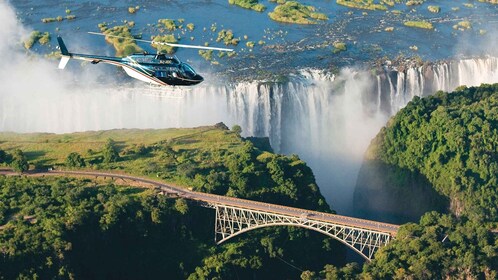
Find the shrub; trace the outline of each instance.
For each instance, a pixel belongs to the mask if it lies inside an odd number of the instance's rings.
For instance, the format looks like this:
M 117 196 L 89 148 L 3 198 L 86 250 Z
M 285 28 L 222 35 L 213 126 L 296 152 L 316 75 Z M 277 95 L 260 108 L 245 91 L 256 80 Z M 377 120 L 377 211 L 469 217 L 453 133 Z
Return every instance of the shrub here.
M 81 155 L 75 152 L 73 152 L 69 154 L 66 159 L 66 166 L 71 167 L 80 168 L 85 166 L 85 162 Z
M 19 149 L 17 149 L 13 152 L 11 166 L 12 167 L 14 171 L 21 172 L 21 173 L 27 171 L 29 168 L 29 164 L 26 157 L 23 152 Z
M 432 23 L 424 21 L 407 21 L 403 23 L 405 24 L 403 25 L 410 27 L 414 27 L 426 29 L 434 29 Z

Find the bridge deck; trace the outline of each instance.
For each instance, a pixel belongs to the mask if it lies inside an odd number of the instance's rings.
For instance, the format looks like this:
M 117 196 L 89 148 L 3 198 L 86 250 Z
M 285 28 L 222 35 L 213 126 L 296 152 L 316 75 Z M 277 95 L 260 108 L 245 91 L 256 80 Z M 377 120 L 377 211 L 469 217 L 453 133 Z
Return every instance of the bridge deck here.
M 314 220 L 363 229 L 379 232 L 383 232 L 395 236 L 399 228 L 398 225 L 391 224 L 368 220 L 333 214 L 267 203 L 249 200 L 191 191 L 187 189 L 179 187 L 159 181 L 146 178 L 132 176 L 124 174 L 87 171 L 68 171 L 51 170 L 44 172 L 30 172 L 25 175 L 68 175 L 98 177 L 108 177 L 113 178 L 126 179 L 159 187 L 163 192 L 175 194 L 186 199 L 198 201 L 212 205 L 222 205 L 231 206 L 264 212 L 303 218 L 304 219 Z M 0 170 L 0 174 L 9 175 L 15 175 L 14 171 Z

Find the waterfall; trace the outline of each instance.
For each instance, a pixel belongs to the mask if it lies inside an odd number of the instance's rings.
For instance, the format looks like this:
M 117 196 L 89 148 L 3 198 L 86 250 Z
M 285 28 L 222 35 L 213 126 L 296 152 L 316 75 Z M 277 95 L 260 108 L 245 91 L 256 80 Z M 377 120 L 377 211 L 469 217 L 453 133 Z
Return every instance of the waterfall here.
M 182 93 L 174 92 L 157 94 L 154 90 L 138 87 L 131 89 L 110 89 L 94 84 L 90 87 L 72 84 L 68 78 L 77 74 L 55 71 L 50 63 L 31 61 L 26 63 L 23 57 L 15 64 L 0 70 L 0 131 L 35 132 L 66 132 L 122 128 L 150 128 L 189 127 L 214 124 L 223 120 L 229 127 L 237 123 L 242 127 L 244 136 L 268 136 L 275 151 L 288 154 L 295 153 L 308 162 L 313 169 L 322 192 L 333 207 L 343 213 L 349 212 L 356 178 L 364 152 L 370 141 L 391 116 L 404 106 L 415 96 L 426 96 L 438 90 L 450 91 L 463 84 L 470 86 L 498 82 L 498 57 L 487 57 L 410 67 L 401 71 L 393 67 L 387 68 L 374 75 L 370 71 L 346 68 L 339 73 L 332 74 L 321 70 L 305 69 L 289 77 L 288 81 L 279 83 L 263 82 L 242 82 L 230 85 L 206 83 Z M 85 84 L 93 83 L 85 80 Z
M 381 80 L 381 93 L 387 95 L 382 99 L 389 102 L 382 107 L 387 109 L 384 111 L 390 115 L 394 114 L 415 96 L 427 96 L 439 90 L 450 91 L 461 85 L 472 86 L 477 86 L 483 83 L 494 83 L 498 81 L 498 57 L 489 57 L 487 58 L 481 58 L 465 59 L 416 67 L 411 67 L 403 71 L 399 71 L 395 68 L 386 68 L 383 73 L 378 75 Z

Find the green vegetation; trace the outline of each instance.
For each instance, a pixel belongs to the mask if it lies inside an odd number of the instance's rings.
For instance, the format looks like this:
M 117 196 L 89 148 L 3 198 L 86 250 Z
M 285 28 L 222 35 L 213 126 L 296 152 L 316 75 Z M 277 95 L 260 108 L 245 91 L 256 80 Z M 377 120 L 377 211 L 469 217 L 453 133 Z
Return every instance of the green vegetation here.
M 274 11 L 269 13 L 270 19 L 281 22 L 301 24 L 316 24 L 318 20 L 323 21 L 329 19 L 325 14 L 316 12 L 316 7 L 303 5 L 295 1 L 288 1 L 283 4 L 280 4 L 275 7 Z
M 169 43 L 178 43 L 178 42 L 175 36 L 171 34 L 167 35 L 159 36 L 154 37 L 152 41 L 154 42 Z M 152 44 L 150 45 L 154 48 L 159 52 L 164 53 L 171 54 L 175 53 L 177 48 L 172 46 L 156 44 Z
M 135 14 L 140 8 L 140 6 L 134 6 L 136 7 L 131 6 L 129 7 L 128 8 L 128 12 L 131 14 Z
M 416 97 L 392 119 L 373 141 L 368 151 L 368 159 L 378 159 L 386 163 L 419 172 L 425 176 L 438 192 L 450 198 L 452 212 L 459 216 L 467 216 L 475 220 L 498 221 L 498 210 L 495 205 L 498 200 L 498 191 L 496 187 L 498 180 L 498 153 L 496 147 L 498 143 L 498 84 L 469 88 L 463 88 L 450 94 L 439 92 L 433 96 L 421 99 Z
M 260 12 L 262 12 L 267 8 L 262 4 L 260 4 L 258 0 L 228 0 L 229 4 L 231 5 L 235 5 L 239 6 L 243 8 L 250 9 Z
M 439 6 L 437 6 L 429 5 L 428 8 L 429 11 L 433 13 L 439 13 L 441 10 Z
M 230 279 L 252 277 L 267 279 L 276 274 L 287 279 L 296 279 L 301 273 L 289 267 L 286 263 L 313 270 L 319 269 L 327 263 L 338 263 L 344 251 L 335 241 L 318 233 L 295 227 L 269 227 L 249 232 L 218 246 L 212 242 L 214 215 L 213 210 L 200 207 L 183 199 L 169 199 L 150 190 L 116 186 L 110 181 L 102 179 L 95 181 L 87 179 L 14 177 L 0 176 L 0 242 L 2 250 L 0 261 L 0 276 L 7 279 L 24 278 L 52 279 L 57 278 L 90 279 L 103 278 L 135 279 L 168 277 L 174 279 Z M 119 170 L 127 173 L 157 178 L 191 187 L 196 190 L 325 211 L 330 210 L 315 184 L 312 172 L 297 156 L 276 155 L 269 151 L 268 140 L 244 139 L 239 136 L 241 129 L 235 125 L 231 132 L 223 123 L 214 126 L 191 129 L 149 130 L 118 130 L 57 135 L 0 133 L 0 150 L 0 160 L 6 159 L 15 149 L 21 149 L 32 164 L 54 166 L 62 168 L 84 164 L 89 169 Z
M 472 25 L 470 21 L 464 20 L 466 21 L 457 22 L 459 23 L 453 26 L 454 29 L 458 29 L 463 31 L 469 29 L 473 28 L 472 27 Z
M 419 5 L 423 4 L 426 0 L 336 0 L 337 4 L 352 8 L 371 10 L 379 10 L 383 11 L 388 9 L 388 7 L 392 7 L 396 4 L 403 3 L 407 6 Z
M 176 30 L 178 27 L 175 21 L 176 20 L 168 19 L 159 19 L 158 22 L 159 23 L 165 28 L 170 31 Z
M 56 18 L 44 18 L 41 20 L 44 24 L 45 23 L 55 22 L 56 20 Z
M 364 9 L 371 10 L 387 10 L 387 7 L 384 5 L 379 3 L 375 3 L 371 0 L 336 0 L 337 4 L 352 8 Z
M 32 165 L 50 167 L 66 167 L 68 155 L 76 152 L 84 159 L 86 167 L 92 170 L 120 170 L 127 173 L 158 178 L 181 185 L 191 187 L 195 190 L 255 198 L 260 201 L 272 197 L 271 193 L 276 191 L 268 186 L 282 185 L 291 201 L 283 197 L 278 203 L 295 206 L 296 200 L 304 189 L 313 193 L 319 194 L 318 189 L 312 178 L 311 170 L 296 156 L 286 157 L 259 150 L 251 142 L 241 139 L 237 131 L 230 131 L 215 127 L 203 127 L 194 129 L 138 130 L 119 130 L 58 135 L 50 134 L 36 134 L 30 135 L 6 133 L 0 133 L 0 149 L 8 152 L 15 149 L 21 149 L 26 155 Z M 317 205 L 308 205 L 308 207 L 324 209 L 329 208 L 322 198 Z
M 30 36 L 24 43 L 24 47 L 27 49 L 31 49 L 34 45 L 37 42 L 42 45 L 45 45 L 49 43 L 51 39 L 50 33 L 48 32 L 41 33 L 40 31 L 33 31 L 30 35 Z
M 204 58 L 205 60 L 209 61 L 213 60 L 212 59 L 213 50 L 199 50 L 198 52 L 200 56 Z M 223 53 L 225 52 L 221 52 L 219 53 Z
M 498 239 L 486 226 L 476 221 L 460 220 L 448 215 L 442 215 L 435 212 L 429 212 L 421 218 L 419 224 L 407 224 L 401 227 L 398 233 L 397 238 L 379 251 L 372 263 L 365 267 L 364 273 L 374 279 L 496 279 L 498 275 L 496 268 L 498 264 Z
M 108 35 L 123 37 L 125 38 L 118 38 L 109 36 L 105 36 L 105 41 L 113 45 L 116 50 L 118 56 L 127 56 L 131 54 L 144 51 L 136 44 L 135 38 L 132 36 L 129 25 L 127 24 L 119 26 L 115 26 L 109 29 L 106 23 L 102 23 L 98 25 L 103 34 Z
M 432 24 L 432 23 L 424 21 L 406 21 L 405 20 L 404 25 L 410 27 L 414 27 L 426 29 L 434 29 L 434 27 Z
M 333 45 L 334 48 L 333 51 L 334 54 L 344 51 L 348 50 L 347 49 L 347 47 L 345 43 L 341 42 L 334 42 Z
M 195 25 L 192 23 L 188 23 L 186 26 L 189 31 L 193 31 L 195 29 Z
M 66 159 L 65 165 L 68 167 L 79 168 L 85 167 L 85 165 L 86 165 L 84 160 L 80 154 L 73 152 L 71 153 L 70 153 Z
M 406 2 L 406 6 L 420 5 L 424 3 L 426 1 L 424 0 L 409 0 L 407 1 Z
M 240 38 L 234 38 L 234 35 L 232 30 L 228 30 L 222 29 L 218 34 L 216 41 L 217 42 L 223 41 L 226 46 L 230 45 L 237 46 L 240 41 Z
M 369 185 L 381 181 L 386 184 L 377 186 L 372 190 L 376 192 L 385 187 L 394 195 L 406 196 L 414 204 L 420 204 L 422 199 L 433 199 L 429 192 L 420 198 L 409 196 L 411 192 L 416 193 L 418 186 L 427 184 L 450 200 L 451 214 L 442 214 L 435 212 L 429 212 L 422 216 L 418 223 L 409 223 L 401 226 L 394 240 L 377 252 L 372 262 L 363 266 L 363 271 L 351 270 L 346 279 L 498 279 L 498 236 L 490 230 L 498 228 L 498 209 L 495 204 L 498 199 L 498 106 L 498 84 L 490 85 L 483 84 L 479 87 L 462 87 L 451 93 L 438 92 L 434 95 L 424 98 L 416 97 L 394 116 L 372 141 L 365 156 L 367 165 L 380 166 L 376 175 L 379 179 L 366 179 Z M 324 270 L 320 273 L 308 271 L 304 276 L 317 275 L 325 277 Z M 340 279 L 347 277 L 339 274 L 329 279 Z M 368 193 L 363 193 L 365 200 L 372 199 Z M 377 203 L 385 204 L 384 199 Z M 333 266 L 331 271 L 338 272 Z
M 54 18 L 43 18 L 41 21 L 44 23 L 58 22 L 62 22 L 64 19 L 69 20 L 73 20 L 77 17 L 74 15 L 70 15 L 71 11 L 69 10 L 66 10 L 66 15 L 65 17 L 61 16 L 58 16 Z M 69 13 L 67 12 L 69 11 Z
M 14 171 L 21 172 L 21 173 L 27 171 L 29 168 L 29 164 L 25 155 L 20 149 L 17 149 L 13 151 L 11 166 Z

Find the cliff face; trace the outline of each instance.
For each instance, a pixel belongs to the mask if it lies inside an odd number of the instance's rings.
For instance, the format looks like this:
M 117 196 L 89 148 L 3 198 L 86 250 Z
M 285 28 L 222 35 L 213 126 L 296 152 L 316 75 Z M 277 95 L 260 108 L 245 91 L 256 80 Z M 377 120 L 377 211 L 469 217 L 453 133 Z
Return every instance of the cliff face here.
M 431 210 L 442 211 L 449 207 L 453 214 L 483 221 L 496 221 L 498 216 L 496 207 L 498 174 L 498 84 L 469 88 L 463 87 L 451 93 L 438 92 L 433 96 L 422 98 L 415 97 L 410 103 L 388 122 L 371 143 L 357 181 L 354 205 L 365 215 L 400 215 L 406 219 L 401 221 L 413 220 L 425 212 Z
M 447 212 L 449 207 L 448 199 L 435 191 L 430 183 L 422 174 L 377 160 L 365 160 L 360 170 L 354 194 L 353 202 L 356 216 L 364 218 L 396 223 L 416 222 L 425 213 L 430 211 Z

